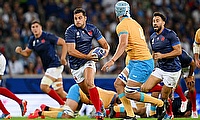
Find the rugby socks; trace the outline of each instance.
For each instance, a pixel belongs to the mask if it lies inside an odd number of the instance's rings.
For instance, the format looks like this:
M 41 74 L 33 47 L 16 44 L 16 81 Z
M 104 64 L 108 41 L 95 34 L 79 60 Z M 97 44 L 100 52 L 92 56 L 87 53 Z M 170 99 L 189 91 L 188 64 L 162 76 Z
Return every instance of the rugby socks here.
M 153 104 L 159 107 L 162 107 L 164 103 L 163 102 L 162 100 L 158 99 L 144 93 L 140 92 L 140 102 L 152 103 Z
M 50 97 L 57 101 L 60 105 L 64 105 L 65 103 L 59 95 L 52 89 L 51 89 L 49 93 L 47 93 Z
M 61 118 L 63 113 L 62 111 L 42 111 L 41 115 L 46 116 L 44 117 L 57 118 Z
M 180 85 L 178 85 L 176 89 L 175 90 L 175 91 L 179 96 L 184 103 L 187 99 L 184 94 L 183 95 L 182 89 Z
M 125 93 L 122 93 L 118 95 L 120 100 L 121 100 L 122 104 L 123 104 L 127 114 L 127 116 L 132 117 L 136 116 L 135 115 L 132 108 L 130 101 L 130 100 L 125 97 Z
M 91 100 L 96 110 L 96 112 L 101 112 L 101 104 L 99 95 L 98 91 L 96 87 L 89 89 L 90 100 Z
M 167 108 L 167 111 L 166 111 L 169 116 L 172 116 L 173 115 L 172 106 L 172 102 L 170 98 L 168 99 L 169 105 Z
M 150 110 L 150 115 L 148 116 L 152 116 L 156 114 L 156 106 L 152 105 L 151 105 Z
M 22 100 L 20 99 L 14 94 L 9 90 L 8 89 L 4 87 L 0 87 L 0 94 L 14 100 L 19 104 L 23 103 L 22 102 Z
M 158 85 L 156 85 L 150 90 L 148 91 L 151 92 L 161 92 L 162 86 L 157 84 Z
M 4 106 L 1 100 L 0 101 L 0 110 L 5 114 L 10 114 Z
M 190 99 L 192 104 L 192 111 L 196 111 L 196 90 L 192 91 L 194 92 L 189 92 Z

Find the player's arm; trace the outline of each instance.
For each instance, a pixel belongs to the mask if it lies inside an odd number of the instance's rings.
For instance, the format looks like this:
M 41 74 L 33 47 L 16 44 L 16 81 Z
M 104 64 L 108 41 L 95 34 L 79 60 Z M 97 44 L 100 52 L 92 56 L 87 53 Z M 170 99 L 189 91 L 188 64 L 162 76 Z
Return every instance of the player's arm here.
M 92 59 L 92 55 L 90 53 L 88 54 L 87 55 L 82 53 L 75 49 L 75 43 L 67 43 L 67 50 L 68 54 L 77 58 L 86 59 L 91 60 Z
M 29 57 L 31 55 L 32 51 L 32 50 L 27 47 L 23 50 L 22 49 L 20 46 L 17 46 L 15 50 L 16 53 L 20 54 L 25 57 Z
M 119 37 L 119 43 L 117 47 L 116 51 L 111 60 L 114 62 L 123 54 L 127 46 L 128 42 L 128 34 L 121 34 Z
M 199 44 L 200 40 L 200 30 L 199 28 L 195 34 L 195 40 L 193 44 L 193 50 L 195 62 L 197 67 L 200 68 L 200 62 L 199 58 L 200 48 L 200 42 Z
M 108 43 L 104 37 L 102 37 L 99 41 L 98 39 L 99 44 L 103 47 L 102 48 L 106 50 L 106 54 L 103 56 L 106 57 L 107 56 L 110 50 L 110 47 Z
M 124 52 L 127 46 L 128 42 L 128 34 L 121 34 L 119 37 L 119 44 L 118 45 L 115 53 L 111 60 L 106 63 L 101 69 L 101 70 L 106 71 L 113 65 L 114 65 L 114 63 Z
M 67 50 L 67 46 L 64 39 L 59 37 L 57 43 L 57 45 L 62 46 L 62 50 L 61 59 L 61 64 L 66 65 L 67 64 L 66 59 Z
M 194 60 L 192 60 L 189 65 L 190 67 L 188 77 L 193 76 L 195 68 L 196 68 Z
M 154 53 L 154 59 L 158 60 L 157 59 L 169 58 L 173 58 L 182 54 L 182 49 L 180 44 L 178 44 L 172 47 L 174 49 L 172 51 L 168 53 L 162 54 L 158 52 L 159 53 Z

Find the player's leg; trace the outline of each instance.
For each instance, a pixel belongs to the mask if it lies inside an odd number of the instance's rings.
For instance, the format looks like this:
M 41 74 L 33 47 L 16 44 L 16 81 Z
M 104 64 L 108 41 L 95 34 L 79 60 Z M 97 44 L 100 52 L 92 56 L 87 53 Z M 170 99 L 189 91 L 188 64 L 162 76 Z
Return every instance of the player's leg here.
M 151 103 L 150 110 L 149 117 L 156 117 L 156 106 L 152 104 Z M 160 93 L 161 92 L 152 92 L 151 95 L 153 97 L 158 98 Z
M 11 118 L 10 114 L 4 106 L 1 100 L 0 101 L 0 109 L 2 112 L 3 113 L 1 117 L 0 115 L 0 119 L 7 119 L 5 118 L 10 119 Z
M 192 116 L 190 117 L 194 118 L 198 118 L 198 115 L 196 107 L 196 95 L 195 82 L 195 78 L 193 77 L 189 78 L 187 78 L 185 79 L 186 85 L 189 91 L 189 95 L 192 106 Z
M 61 77 L 56 80 L 52 85 L 53 88 L 57 93 L 63 100 L 63 101 L 67 101 L 66 100 L 67 93 L 64 91 L 63 86 L 62 74 Z
M 187 108 L 187 105 L 188 101 L 182 90 L 181 86 L 179 85 L 178 84 L 174 92 L 176 92 L 178 94 L 182 101 L 181 108 L 180 107 L 181 112 L 185 112 Z
M 47 94 L 52 98 L 57 101 L 60 105 L 64 105 L 65 103 L 62 99 L 57 93 L 54 89 L 50 88 L 50 87 L 53 83 L 54 82 L 58 79 L 59 76 L 60 78 L 60 75 L 63 69 L 63 66 L 61 66 L 57 68 L 48 68 L 45 73 L 45 74 L 42 79 L 41 82 L 40 86 L 41 90 Z
M 127 116 L 132 117 L 136 116 L 135 115 L 134 113 L 129 99 L 126 98 L 124 89 L 125 87 L 125 83 L 126 85 L 128 73 L 126 69 L 124 69 L 118 76 L 115 81 L 114 84 L 116 90 L 118 94 L 118 96 L 124 106 L 124 108 L 127 114 Z
M 85 68 L 84 74 L 85 78 L 85 81 L 87 85 L 89 92 L 90 99 L 92 102 L 96 110 L 96 113 L 101 113 L 101 104 L 99 94 L 97 89 L 94 83 L 94 79 L 95 73 L 94 69 L 93 69 L 89 67 L 87 67 L 88 68 Z
M 144 102 L 151 103 L 159 107 L 163 106 L 163 102 L 160 100 L 156 98 L 152 97 L 151 96 L 139 91 L 142 84 L 148 81 L 148 80 L 146 79 L 151 78 L 150 80 L 152 80 L 151 85 L 147 85 L 152 87 L 150 88 L 153 88 L 157 83 L 161 81 L 159 78 L 152 79 L 153 76 L 150 76 L 153 70 L 153 60 L 147 60 L 145 61 L 130 61 L 128 65 L 127 66 L 128 71 L 129 69 L 129 73 L 126 86 L 125 89 L 126 96 L 127 98 L 141 102 Z
M 172 89 L 176 87 L 180 76 L 181 74 L 181 70 L 177 71 L 179 72 L 163 72 L 163 82 L 164 84 L 161 91 L 161 98 L 164 102 L 164 108 L 160 109 L 159 108 L 159 112 L 164 111 L 162 110 L 166 111 L 168 108 L 168 100 L 170 93 L 171 95 Z M 158 118 L 159 120 L 159 118 L 161 119 L 163 117 L 164 113 L 162 112 L 163 113 L 159 115 Z
M 16 101 L 20 106 L 22 114 L 23 117 L 27 111 L 27 101 L 25 100 L 23 100 L 19 98 L 9 90 L 7 88 L 1 87 L 0 88 L 0 94 L 5 96 Z

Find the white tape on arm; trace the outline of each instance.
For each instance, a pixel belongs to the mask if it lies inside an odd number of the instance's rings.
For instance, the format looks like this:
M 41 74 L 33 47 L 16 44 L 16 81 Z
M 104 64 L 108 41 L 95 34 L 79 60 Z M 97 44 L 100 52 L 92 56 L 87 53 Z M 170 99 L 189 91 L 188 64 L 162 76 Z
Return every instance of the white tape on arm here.
M 193 51 L 194 55 L 195 53 L 199 54 L 200 52 L 200 45 L 195 42 L 194 42 L 193 47 Z

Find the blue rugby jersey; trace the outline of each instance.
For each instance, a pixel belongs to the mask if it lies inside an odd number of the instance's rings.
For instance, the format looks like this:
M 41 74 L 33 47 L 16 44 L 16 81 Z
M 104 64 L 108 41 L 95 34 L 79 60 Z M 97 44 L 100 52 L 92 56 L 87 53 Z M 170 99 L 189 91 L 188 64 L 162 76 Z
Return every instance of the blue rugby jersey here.
M 53 34 L 43 31 L 41 36 L 38 38 L 36 38 L 32 35 L 29 40 L 28 48 L 31 49 L 37 53 L 41 58 L 44 70 L 47 71 L 45 70 L 52 67 L 56 67 L 61 66 L 60 59 L 57 55 L 55 48 L 56 44 L 57 46 L 58 37 Z
M 92 49 L 92 42 L 93 38 L 97 40 L 99 40 L 103 37 L 101 33 L 98 28 L 91 24 L 87 23 L 85 27 L 86 28 L 78 28 L 73 24 L 66 29 L 65 34 L 65 39 L 66 43 L 74 43 L 77 50 L 82 53 L 84 54 L 88 54 Z M 75 70 L 79 68 L 87 62 L 89 60 L 77 58 L 70 55 L 68 55 L 68 59 L 70 64 L 70 68 Z
M 154 32 L 150 37 L 150 41 L 152 49 L 155 53 L 158 52 L 162 53 L 163 54 L 168 53 L 172 51 L 173 51 L 173 49 L 172 47 L 178 44 L 180 44 L 180 41 L 175 32 L 169 29 L 165 28 L 162 32 L 162 33 L 158 35 Z M 159 58 L 157 67 L 163 70 L 163 71 L 170 72 L 176 72 L 180 70 L 181 68 L 181 64 L 178 57 L 173 57 L 175 58 L 169 58 L 165 59 L 167 58 L 160 59 Z
M 179 57 L 179 59 L 181 63 L 181 67 L 184 68 L 189 67 L 191 62 L 192 62 L 193 58 L 184 50 L 182 50 L 182 53 Z

